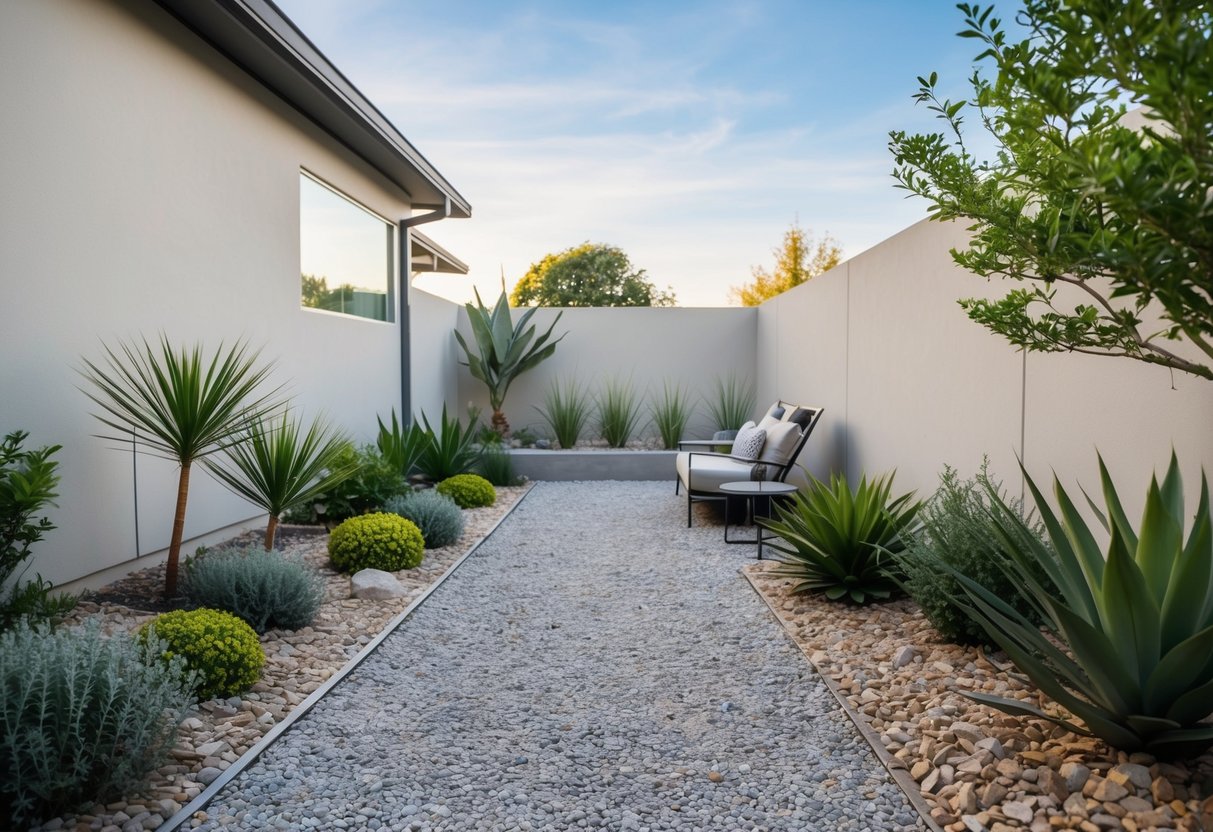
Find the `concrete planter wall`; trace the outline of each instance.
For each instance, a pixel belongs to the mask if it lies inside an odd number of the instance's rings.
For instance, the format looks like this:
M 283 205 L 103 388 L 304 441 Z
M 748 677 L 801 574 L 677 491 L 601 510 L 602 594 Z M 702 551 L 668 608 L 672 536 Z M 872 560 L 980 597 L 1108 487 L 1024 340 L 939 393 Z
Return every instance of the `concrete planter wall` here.
M 592 451 L 515 449 L 511 453 L 515 472 L 532 480 L 545 481 L 626 480 L 670 481 L 672 487 L 675 469 L 675 451 L 596 450 Z

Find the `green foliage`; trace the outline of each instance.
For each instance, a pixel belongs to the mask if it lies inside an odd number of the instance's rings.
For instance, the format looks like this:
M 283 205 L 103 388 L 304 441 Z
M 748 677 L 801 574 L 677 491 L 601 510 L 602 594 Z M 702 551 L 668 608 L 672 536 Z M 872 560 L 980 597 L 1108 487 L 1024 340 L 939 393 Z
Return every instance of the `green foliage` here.
M 919 605 L 932 625 L 949 641 L 964 644 L 992 644 L 985 629 L 966 612 L 965 595 L 954 573 L 963 574 L 1013 606 L 1030 620 L 1042 624 L 1031 603 L 1025 598 L 1010 566 L 1010 560 L 998 543 L 996 526 L 1005 526 L 990 508 L 988 493 L 995 493 L 1018 513 L 1022 513 L 1019 501 L 1006 498 L 1000 483 L 988 476 L 987 463 L 983 462 L 980 472 L 972 479 L 962 480 L 953 468 L 946 466 L 940 478 L 940 486 L 921 511 L 922 528 L 919 534 L 904 538 L 905 551 L 897 558 L 906 576 L 905 589 Z M 1037 521 L 1022 526 L 1038 543 L 1044 539 L 1044 529 Z M 1052 584 L 1042 569 L 1036 568 L 1036 578 L 1052 592 Z
M 536 337 L 537 327 L 528 325 L 536 310 L 530 309 L 523 313 L 517 322 L 513 322 L 507 296 L 503 290 L 492 311 L 485 306 L 477 291 L 475 305 L 468 303 L 466 307 L 475 347 L 474 352 L 457 329 L 455 336 L 466 357 L 462 364 L 468 367 L 472 376 L 486 385 L 493 410 L 492 425 L 502 435 L 508 433 L 509 426 L 502 409 L 509 387 L 518 376 L 534 367 L 554 354 L 556 346 L 564 335 L 549 343 L 554 327 L 562 315 L 558 314 L 546 332 Z
M 797 580 L 791 593 L 821 592 L 830 600 L 845 600 L 858 604 L 891 598 L 901 577 L 894 555 L 904 548 L 904 540 L 917 532 L 917 515 L 923 504 L 913 501 L 913 492 L 895 498 L 891 496 L 893 477 L 891 473 L 869 482 L 864 475 L 853 493 L 843 475 L 832 475 L 828 485 L 812 476 L 808 489 L 794 494 L 787 504 L 775 503 L 775 519 L 760 519 L 760 524 L 780 537 L 770 545 L 784 556 L 773 573 Z
M 39 575 L 28 581 L 21 582 L 23 570 L 17 571 L 30 556 L 32 546 L 55 527 L 46 516 L 34 518 L 48 506 L 54 506 L 59 478 L 57 471 L 58 462 L 50 458 L 62 448 L 58 445 L 26 450 L 22 447 L 29 433 L 15 430 L 6 436 L 0 446 L 0 631 L 7 630 L 24 617 L 32 620 L 49 618 L 68 612 L 75 604 L 76 598 L 66 595 L 50 597 L 51 585 Z
M 664 383 L 661 397 L 651 404 L 651 416 L 666 449 L 676 449 L 694 410 L 688 391 L 683 386 L 668 381 Z
M 416 524 L 396 514 L 379 512 L 350 518 L 331 531 L 328 547 L 331 565 L 340 572 L 355 572 L 369 568 L 393 572 L 417 567 L 424 560 L 425 542 L 421 532 Z
M 1011 713 L 1043 718 L 1080 733 L 1095 735 L 1115 748 L 1166 757 L 1196 755 L 1213 745 L 1213 724 L 1204 721 L 1213 709 L 1213 530 L 1208 482 L 1202 475 L 1201 492 L 1189 535 L 1184 539 L 1186 513 L 1178 459 L 1173 455 L 1163 482 L 1152 477 L 1140 526 L 1133 529 L 1103 460 L 1099 459 L 1105 510 L 1086 498 L 1109 539 L 1105 554 L 1069 495 L 1055 478 L 1054 491 L 1060 514 L 1054 512 L 1031 478 L 1024 474 L 1053 547 L 1036 542 L 1017 511 L 991 492 L 990 503 L 1000 520 L 997 539 L 1011 557 L 1015 576 L 1045 623 L 1043 634 L 1036 622 L 967 576 L 956 575 L 971 601 L 971 611 L 990 636 L 1033 683 L 1085 725 L 1085 730 L 1061 717 L 1019 701 L 969 692 L 969 697 Z M 1056 587 L 1056 593 L 1035 577 L 1042 569 Z
M 553 380 L 546 393 L 543 407 L 536 407 L 562 448 L 569 449 L 574 447 L 589 419 L 591 408 L 591 402 L 588 393 L 573 378 L 566 381 Z
M 336 455 L 329 470 L 353 469 L 352 473 L 295 510 L 286 512 L 285 516 L 290 522 L 321 523 L 330 528 L 350 517 L 378 510 L 392 497 L 404 493 L 408 488 L 408 484 L 395 465 L 379 452 L 375 446 L 369 444 L 358 448 L 348 444 Z
M 380 453 L 405 479 L 414 472 L 417 463 L 432 435 L 415 420 L 409 426 L 401 426 L 394 408 L 391 413 L 391 421 L 390 428 L 377 416 L 378 426 L 377 446 Z
M 492 486 L 511 486 L 517 484 L 518 478 L 514 471 L 512 457 L 510 451 L 498 446 L 485 448 L 478 463 L 479 472 Z
M 645 270 L 634 268 L 626 254 L 617 247 L 587 242 L 555 254 L 548 254 L 530 268 L 514 287 L 510 300 L 516 306 L 585 307 L 632 307 L 649 306 L 668 307 L 677 305 L 672 290 L 659 291 L 647 277 Z
M 1157 3 L 1152 0 L 1026 0 L 1016 19 L 1028 33 L 1027 39 L 1011 43 L 992 9 L 961 3 L 966 25 L 960 36 L 977 40 L 985 49 L 976 60 L 992 62 L 996 72 L 992 79 L 973 73 L 971 101 L 940 99 L 937 74 L 919 78 L 918 100 L 945 122 L 948 133 L 913 135 L 893 131 L 890 143 L 898 186 L 929 200 L 932 219 L 967 221 L 973 234 L 968 249 L 952 251 L 956 263 L 982 277 L 997 275 L 1029 283 L 1000 299 L 961 301 L 971 318 L 1020 347 L 1042 352 L 1070 351 L 1128 357 L 1213 379 L 1213 237 L 1209 230 L 1213 221 L 1213 68 L 1213 11 L 1207 3 Z M 982 162 L 966 147 L 962 126 L 970 113 L 993 135 L 997 157 Z M 1165 342 L 1184 338 L 1203 353 L 1205 363 L 1177 355 Z M 1068 284 L 1081 303 L 1068 312 L 1055 294 L 1056 284 Z M 1126 103 L 1144 106 L 1139 131 L 1122 121 Z
M 471 411 L 466 428 L 458 417 L 448 415 L 444 405 L 437 431 L 432 427 L 427 417 L 423 414 L 424 429 L 428 439 L 416 461 L 416 470 L 434 482 L 468 471 L 476 465 L 482 452 L 478 442 L 478 413 Z
M 238 441 L 247 428 L 277 406 L 271 401 L 278 391 L 259 392 L 271 368 L 257 366 L 258 352 L 250 353 L 242 341 L 225 350 L 222 344 L 208 360 L 199 346 L 175 348 L 162 335 L 157 348 L 144 339 L 137 343 L 121 343 L 116 351 L 104 345 L 105 359 L 97 364 L 85 359 L 82 374 L 94 392 L 85 392 L 102 410 L 94 416 L 115 433 L 103 438 L 122 443 L 134 442 L 180 466 L 177 498 L 166 571 L 166 595 L 175 595 L 192 463 Z
M 249 423 L 237 442 L 226 446 L 223 453 L 227 463 L 219 463 L 211 459 L 204 460 L 207 470 L 231 491 L 267 512 L 269 517 L 263 546 L 272 550 L 278 521 L 285 510 L 311 502 L 356 473 L 358 465 L 346 452 L 350 445 L 348 438 L 317 417 L 302 435 L 300 424 L 285 411 L 276 423 L 259 418 Z
M 712 420 L 718 430 L 737 430 L 750 419 L 756 403 L 756 392 L 753 380 L 743 381 L 735 372 L 716 379 L 713 398 L 705 400 Z
M 532 430 L 524 427 L 515 430 L 511 432 L 511 438 L 523 447 L 528 447 L 533 446 L 540 437 Z
M 256 632 L 263 633 L 272 628 L 294 630 L 310 625 L 324 600 L 324 582 L 318 573 L 299 560 L 285 557 L 281 553 L 252 546 L 244 549 L 205 550 L 187 561 L 182 578 L 182 594 L 192 605 L 227 611 L 247 622 Z
M 266 657 L 257 635 L 250 625 L 235 615 L 220 610 L 204 609 L 177 610 L 161 614 L 140 629 L 139 636 L 145 643 L 160 642 L 160 655 L 166 662 L 178 657 L 184 658 L 187 668 L 198 673 L 195 694 L 200 700 L 231 697 L 244 692 L 259 679 Z
M 165 763 L 177 737 L 177 729 L 190 704 L 194 679 L 181 658 L 165 663 L 148 660 L 144 649 L 127 635 L 103 636 L 95 623 L 81 630 L 32 629 L 24 623 L 0 635 L 0 768 L 0 829 L 24 829 L 85 804 L 110 801 L 139 791 L 149 774 Z
M 496 499 L 496 493 L 492 484 L 484 478 L 474 474 L 460 474 L 444 480 L 437 485 L 436 489 L 439 493 L 449 497 L 458 505 L 464 509 L 490 506 L 494 504 Z
M 756 306 L 829 270 L 842 260 L 842 250 L 836 241 L 827 234 L 819 241 L 814 241 L 812 234 L 794 223 L 785 234 L 781 245 L 773 251 L 776 262 L 773 273 L 760 266 L 752 269 L 753 280 L 749 283 L 730 289 L 730 299 L 739 305 L 749 307 Z
M 443 547 L 457 542 L 463 533 L 465 520 L 462 510 L 454 500 L 433 489 L 422 489 L 394 498 L 385 505 L 385 510 L 398 515 L 416 524 L 422 535 L 427 549 Z
M 623 448 L 637 429 L 641 419 L 640 402 L 630 382 L 615 377 L 606 381 L 597 401 L 599 427 L 602 436 L 610 447 Z

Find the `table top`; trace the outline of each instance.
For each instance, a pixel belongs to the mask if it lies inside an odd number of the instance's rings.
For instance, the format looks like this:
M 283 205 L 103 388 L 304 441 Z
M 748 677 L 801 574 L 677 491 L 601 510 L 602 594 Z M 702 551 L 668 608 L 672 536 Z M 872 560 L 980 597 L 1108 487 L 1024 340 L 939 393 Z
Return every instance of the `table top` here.
M 788 483 L 767 481 L 739 481 L 725 483 L 719 486 L 721 491 L 734 494 L 760 496 L 764 495 L 775 496 L 793 493 L 798 490 L 797 486 Z

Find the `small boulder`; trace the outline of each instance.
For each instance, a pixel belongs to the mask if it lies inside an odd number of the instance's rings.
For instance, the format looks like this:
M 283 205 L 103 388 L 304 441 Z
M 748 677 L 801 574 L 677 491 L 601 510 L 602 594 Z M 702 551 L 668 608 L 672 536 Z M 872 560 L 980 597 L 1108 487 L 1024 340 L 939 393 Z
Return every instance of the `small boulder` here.
M 369 600 L 381 600 L 407 596 L 408 590 L 390 572 L 374 569 L 364 569 L 351 576 L 351 597 L 356 599 Z
M 917 649 L 909 645 L 902 645 L 894 654 L 892 660 L 892 665 L 894 669 L 900 669 L 912 663 L 919 654 Z

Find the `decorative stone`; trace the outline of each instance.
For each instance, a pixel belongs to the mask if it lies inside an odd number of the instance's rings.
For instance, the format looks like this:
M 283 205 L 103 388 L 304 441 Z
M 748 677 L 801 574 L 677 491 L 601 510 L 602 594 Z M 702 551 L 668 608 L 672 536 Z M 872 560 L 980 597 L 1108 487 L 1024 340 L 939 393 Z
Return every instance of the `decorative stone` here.
M 949 729 L 958 739 L 966 739 L 971 742 L 976 743 L 985 738 L 985 733 L 979 728 L 969 723 L 963 722 L 953 722 Z
M 1060 774 L 1045 766 L 1036 768 L 1037 776 L 1037 787 L 1041 794 L 1053 796 L 1059 804 L 1068 797 L 1070 793 L 1065 780 Z
M 1161 804 L 1168 804 L 1174 797 L 1174 789 L 1170 781 L 1166 778 L 1160 776 L 1152 781 L 1150 788 L 1151 794 L 1155 802 Z
M 985 808 L 990 808 L 1001 803 L 1006 797 L 1008 793 L 1008 788 L 999 783 L 994 782 L 987 785 L 981 794 L 980 799 L 981 805 Z
M 1059 774 L 1064 780 L 1067 790 L 1072 793 L 1080 792 L 1090 777 L 1091 773 L 1090 769 L 1082 764 L 1071 762 L 1067 762 L 1062 765 L 1059 770 Z
M 986 737 L 979 740 L 974 743 L 976 749 L 987 751 L 996 759 L 1002 759 L 1007 755 L 1001 743 L 997 738 L 991 737 Z
M 1152 780 L 1148 768 L 1139 764 L 1129 763 L 1123 763 L 1114 767 L 1107 775 L 1108 779 L 1126 786 L 1130 784 L 1135 787 L 1145 789 L 1150 787 Z
M 964 783 L 957 794 L 954 804 L 958 810 L 963 814 L 969 815 L 974 814 L 978 811 L 978 802 L 975 788 L 973 783 Z
M 925 760 L 920 760 L 911 767 L 910 772 L 912 778 L 917 782 L 921 782 L 932 769 L 931 764 Z
M 1032 808 L 1023 802 L 1013 801 L 1003 803 L 1001 808 L 1004 815 L 1025 824 L 1030 824 L 1035 814 Z
M 352 576 L 350 580 L 351 597 L 362 600 L 382 600 L 407 596 L 408 592 L 407 588 L 396 579 L 390 572 L 374 569 L 363 569 Z
M 1090 796 L 1100 802 L 1113 802 L 1118 801 L 1125 797 L 1129 794 L 1128 790 L 1122 785 L 1112 780 L 1105 779 L 1098 783 Z
M 914 647 L 909 645 L 903 645 L 893 654 L 892 665 L 894 669 L 900 669 L 910 664 L 920 655 L 918 650 Z

